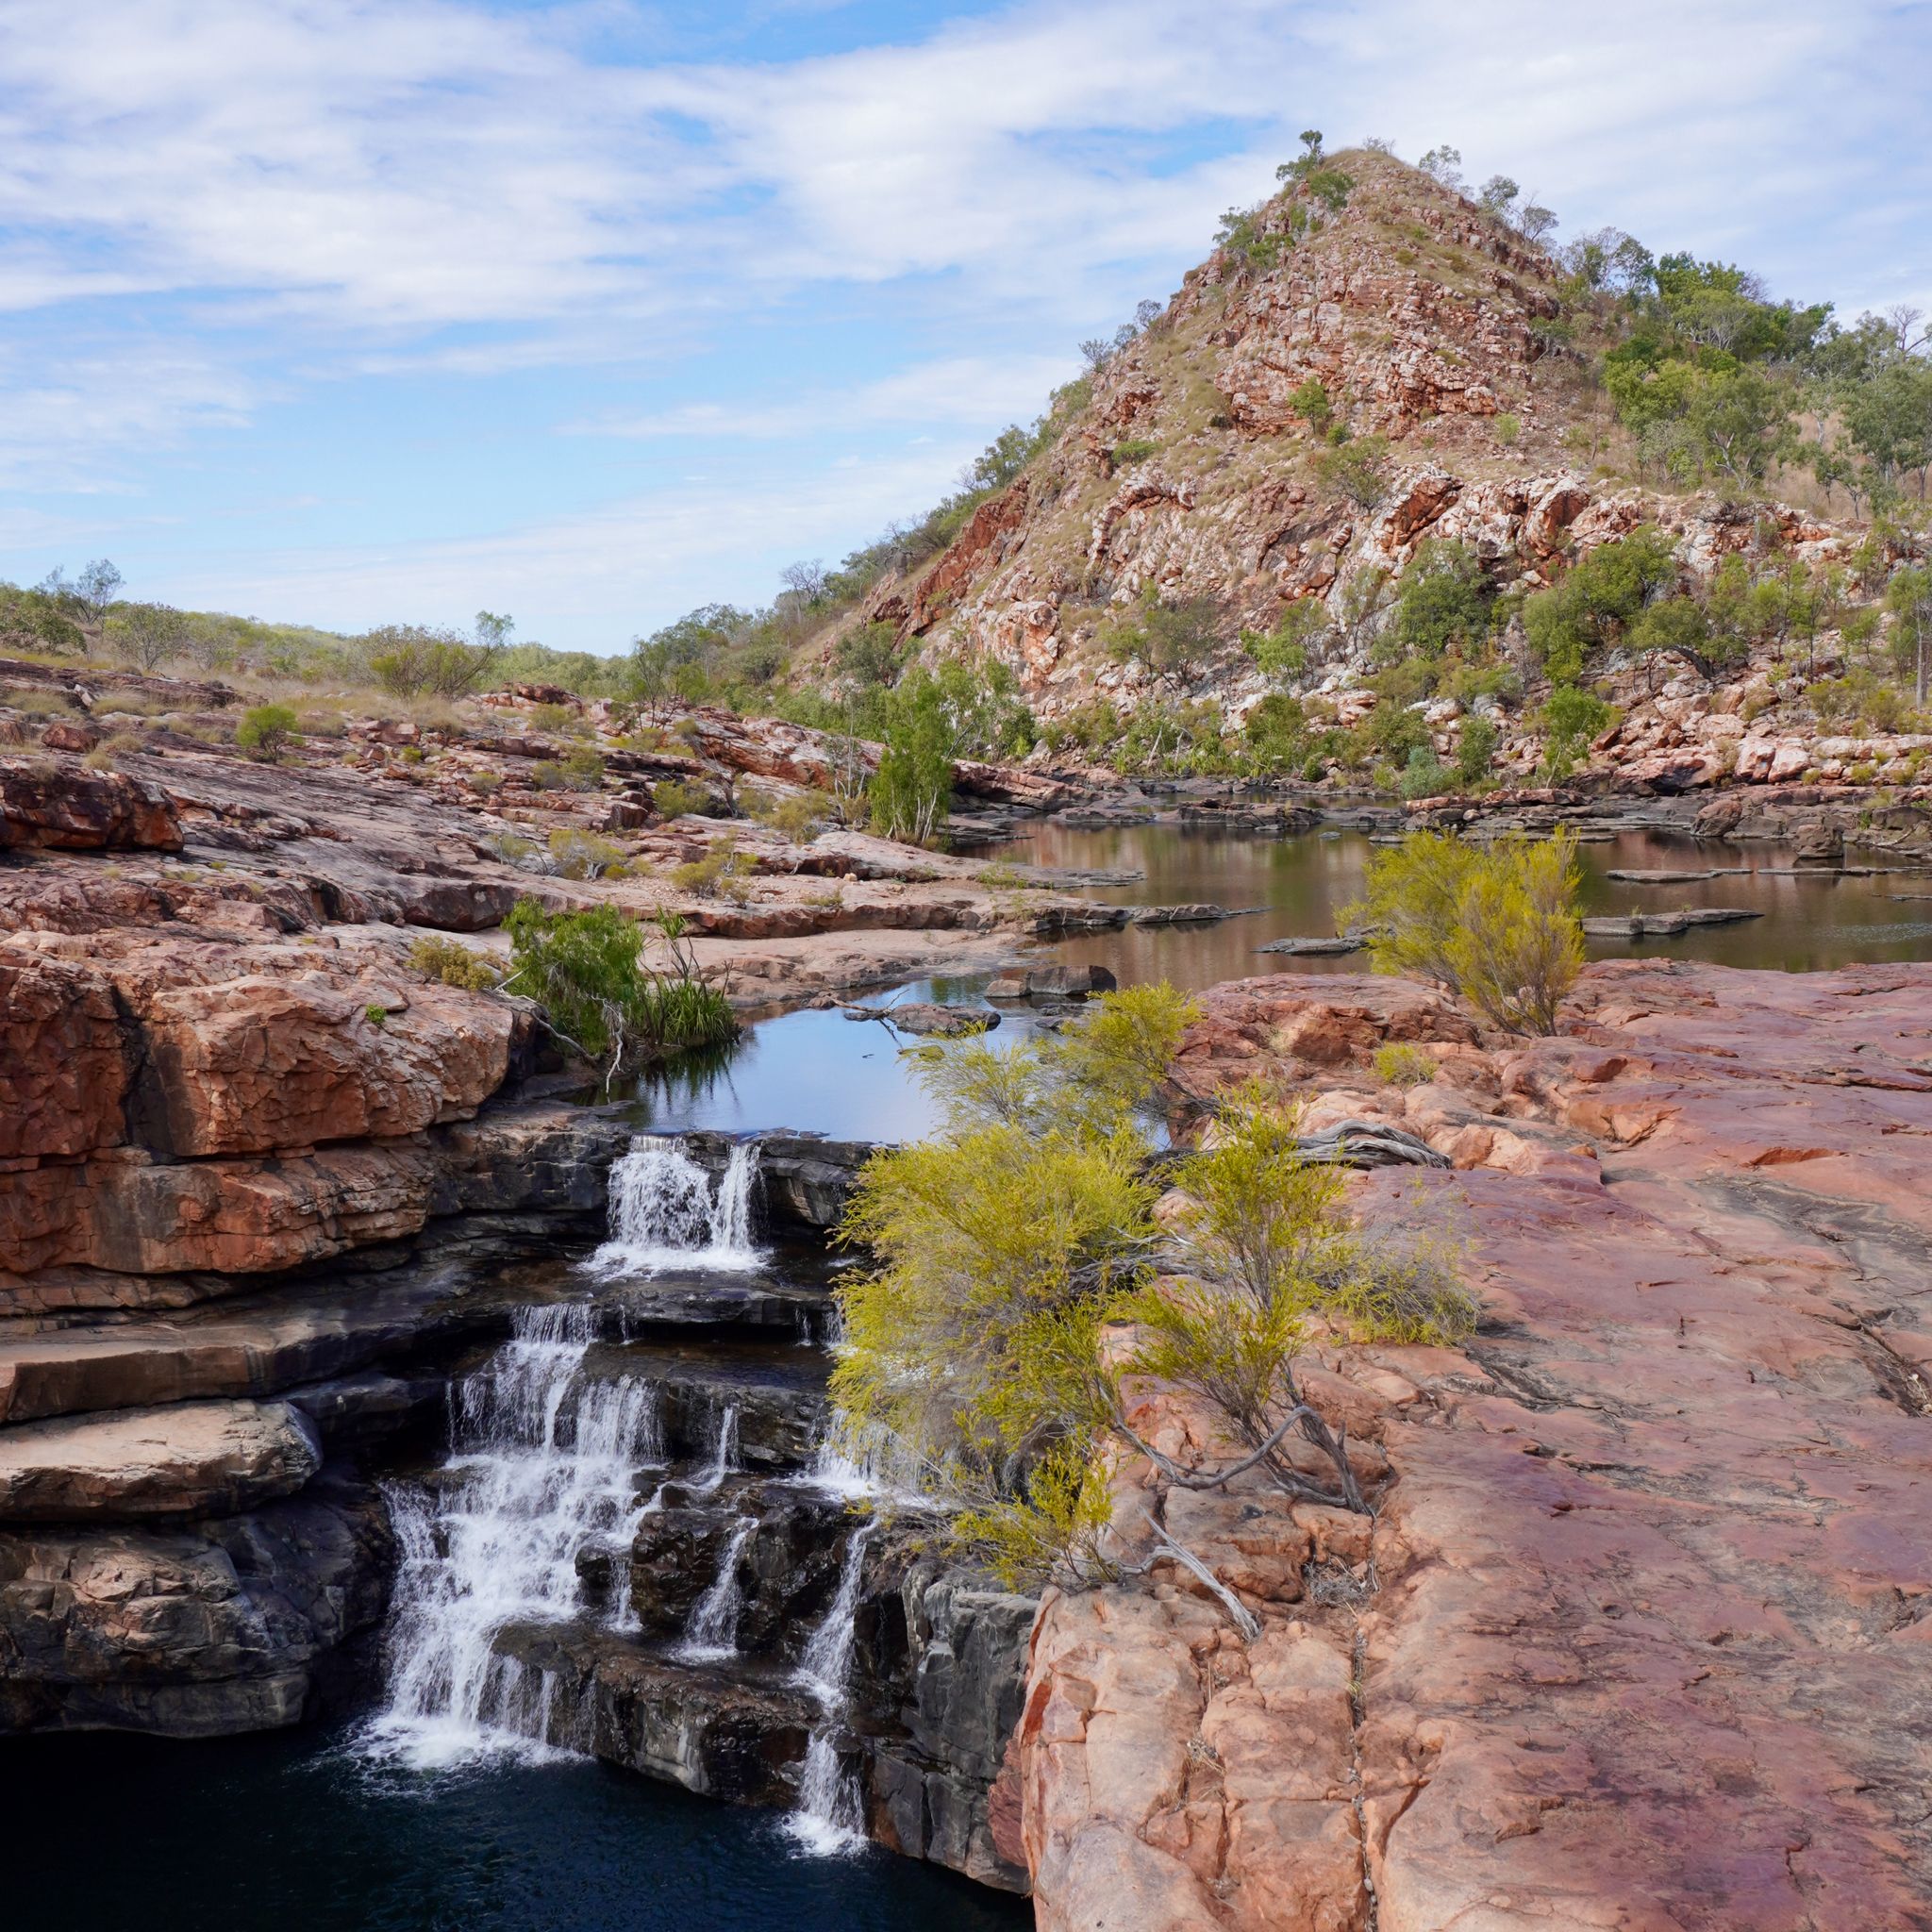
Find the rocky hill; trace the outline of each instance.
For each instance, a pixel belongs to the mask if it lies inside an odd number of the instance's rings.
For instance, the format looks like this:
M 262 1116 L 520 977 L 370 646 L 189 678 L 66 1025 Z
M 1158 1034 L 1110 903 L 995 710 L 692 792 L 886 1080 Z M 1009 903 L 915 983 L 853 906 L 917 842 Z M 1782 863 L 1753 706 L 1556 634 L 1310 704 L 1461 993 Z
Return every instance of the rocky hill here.
M 1211 701 L 1232 740 L 1271 693 L 1292 694 L 1313 726 L 1354 726 L 1379 704 L 1423 707 L 1434 752 L 1453 764 L 1465 714 L 1482 706 L 1497 727 L 1496 775 L 1523 779 L 1545 762 L 1550 669 L 1524 634 L 1520 606 L 1596 549 L 1654 525 L 1673 552 L 1676 581 L 1647 586 L 1645 596 L 1707 600 L 1727 558 L 1739 558 L 1750 583 L 1862 575 L 1868 603 L 1918 540 L 1830 517 L 1772 497 L 1773 485 L 1819 500 L 1812 478 L 1771 462 L 1763 489 L 1662 490 L 1631 483 L 1638 452 L 1594 375 L 1619 325 L 1550 256 L 1482 207 L 1388 155 L 1337 157 L 1353 186 L 1338 209 L 1294 186 L 1247 217 L 1141 332 L 1117 350 L 1047 420 L 1044 448 L 1006 489 L 979 504 L 948 549 L 917 570 L 886 576 L 820 641 L 813 662 L 833 664 L 838 638 L 859 625 L 888 625 L 926 663 L 958 654 L 1009 665 L 1041 719 L 1075 720 L 1101 699 L 1117 714 Z M 1676 789 L 1737 778 L 1911 781 L 1932 742 L 1902 703 L 1820 699 L 1814 687 L 1851 668 L 1838 607 L 1827 597 L 1793 663 L 1790 625 L 1742 628 L 1723 654 L 1607 649 L 1591 654 L 1586 681 L 1618 715 L 1585 717 L 1584 761 Z M 1390 628 L 1406 575 L 1445 547 L 1470 561 L 1493 613 L 1493 637 L 1461 657 L 1503 671 L 1487 704 L 1449 679 L 1378 679 L 1407 655 Z M 1135 628 L 1152 608 L 1184 613 L 1180 641 L 1151 648 Z M 1241 633 L 1302 644 L 1265 673 Z

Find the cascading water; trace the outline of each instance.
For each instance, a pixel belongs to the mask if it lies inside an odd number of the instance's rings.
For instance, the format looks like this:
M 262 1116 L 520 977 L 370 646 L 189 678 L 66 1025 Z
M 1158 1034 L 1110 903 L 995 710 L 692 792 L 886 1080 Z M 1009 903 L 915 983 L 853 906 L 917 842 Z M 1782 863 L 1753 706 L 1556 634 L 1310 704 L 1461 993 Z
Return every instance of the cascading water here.
M 426 1766 L 503 1750 L 541 1751 L 551 1734 L 551 1680 L 495 1650 L 495 1640 L 509 1624 L 564 1621 L 583 1611 L 575 1557 L 584 1548 L 605 1548 L 618 1568 L 617 1615 L 624 1617 L 628 1550 L 641 1515 L 636 1472 L 663 1464 L 655 1385 L 639 1378 L 601 1379 L 582 1374 L 595 1332 L 594 1309 L 581 1305 L 522 1309 L 514 1316 L 512 1340 L 452 1392 L 452 1453 L 433 1488 L 392 1486 L 387 1491 L 401 1552 L 387 1643 L 390 1706 L 364 1734 L 369 1748 Z
M 736 1655 L 737 1627 L 743 1601 L 737 1568 L 758 1523 L 753 1518 L 738 1519 L 722 1556 L 717 1577 L 693 1607 L 676 1655 L 685 1661 L 718 1661 Z
M 737 1469 L 738 1459 L 740 1409 L 737 1404 L 725 1406 L 718 1420 L 712 1462 L 703 1474 L 691 1480 L 688 1487 L 691 1496 L 702 1498 L 715 1494 L 722 1485 L 725 1475 Z
M 641 1274 L 675 1268 L 743 1272 L 758 1268 L 765 1258 L 752 1240 L 752 1193 L 758 1172 L 756 1141 L 734 1142 L 724 1170 L 715 1184 L 677 1138 L 641 1134 L 612 1168 L 609 1188 L 611 1236 L 591 1257 L 586 1268 L 603 1278 Z
M 861 1800 L 857 1778 L 841 1772 L 833 1729 L 845 1711 L 849 1674 L 856 1639 L 856 1613 L 862 1584 L 863 1559 L 872 1526 L 869 1523 L 854 1531 L 843 1555 L 839 1587 L 825 1615 L 808 1641 L 793 1679 L 815 1696 L 826 1720 L 812 1730 L 801 1776 L 798 1806 L 786 1821 L 786 1833 L 804 1848 L 822 1857 L 849 1853 L 864 1845 Z
M 841 1411 L 836 1411 L 815 1444 L 810 1464 L 794 1478 L 802 1485 L 849 1503 L 885 1499 L 910 1507 L 931 1508 L 933 1500 L 920 1490 L 916 1461 L 901 1441 L 878 1426 L 858 1424 Z

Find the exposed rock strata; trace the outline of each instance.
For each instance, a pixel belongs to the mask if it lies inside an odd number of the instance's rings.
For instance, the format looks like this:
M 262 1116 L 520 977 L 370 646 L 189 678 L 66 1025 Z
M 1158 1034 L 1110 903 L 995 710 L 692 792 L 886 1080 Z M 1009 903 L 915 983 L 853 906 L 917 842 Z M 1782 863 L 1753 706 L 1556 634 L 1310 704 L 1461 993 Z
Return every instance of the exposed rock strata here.
M 1932 1532 L 1914 1499 L 1932 1474 L 1925 1145 L 1932 1137 L 1932 967 L 1885 967 L 1799 976 L 1645 963 L 1590 968 L 1555 1041 L 1487 1038 L 1449 1004 L 1388 982 L 1258 980 L 1219 990 L 1181 1052 L 1174 1091 L 1184 1108 L 1256 1070 L 1284 1075 L 1309 1095 L 1310 1120 L 1382 1114 L 1452 1158 L 1453 1171 L 1362 1176 L 1354 1196 L 1370 1222 L 1460 1222 L 1486 1320 L 1467 1350 L 1341 1349 L 1312 1378 L 1391 1483 L 1374 1527 L 1239 1489 L 1187 1517 L 1187 1530 L 1264 1624 L 1249 1650 L 1186 1580 L 1048 1602 L 1037 1631 L 1022 1751 L 1028 1845 L 1042 1927 L 1366 1927 L 1672 1925 L 1750 1928 L 1932 1924 L 1932 1849 L 1918 1795 L 1932 1767 L 1932 1727 L 1918 1679 Z M 1437 1061 L 1437 1078 L 1403 1091 L 1376 1081 L 1368 1059 L 1379 1040 L 1405 1040 Z M 1157 1391 L 1145 1426 L 1190 1426 Z

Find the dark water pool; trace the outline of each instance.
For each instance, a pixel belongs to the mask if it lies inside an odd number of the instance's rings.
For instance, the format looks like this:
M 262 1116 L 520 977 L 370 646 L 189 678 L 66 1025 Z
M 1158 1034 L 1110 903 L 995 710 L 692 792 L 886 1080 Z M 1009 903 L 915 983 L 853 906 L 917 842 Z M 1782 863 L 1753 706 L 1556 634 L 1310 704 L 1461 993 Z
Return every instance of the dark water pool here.
M 432 1778 L 361 1763 L 343 1749 L 343 1732 L 308 1732 L 192 1743 L 96 1734 L 14 1740 L 0 1748 L 0 1826 L 6 1924 L 63 1932 L 139 1925 L 148 1932 L 1016 1932 L 1032 1923 L 1028 1907 L 928 1867 L 874 1850 L 851 1858 L 810 1858 L 788 1845 L 774 1816 L 719 1806 L 585 1760 L 492 1766 Z

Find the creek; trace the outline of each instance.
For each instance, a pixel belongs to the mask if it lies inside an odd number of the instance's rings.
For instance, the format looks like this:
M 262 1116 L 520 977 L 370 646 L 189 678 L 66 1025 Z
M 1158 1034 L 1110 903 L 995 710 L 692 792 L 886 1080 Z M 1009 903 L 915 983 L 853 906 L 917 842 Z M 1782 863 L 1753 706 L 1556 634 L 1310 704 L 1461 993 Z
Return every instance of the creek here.
M 899 1724 L 910 1686 L 905 1560 L 867 1563 L 874 1525 L 849 1506 L 873 1491 L 870 1477 L 824 1436 L 827 1270 L 818 1255 L 759 1233 L 758 1148 L 741 1141 L 708 1169 L 680 1142 L 641 1135 L 611 1169 L 609 1237 L 592 1252 L 531 1273 L 507 1339 L 455 1365 L 444 1445 L 382 1480 L 398 1550 L 374 1710 L 325 1729 L 183 1743 L 108 1733 L 10 1740 L 9 1821 L 9 1904 L 21 1924 L 148 1923 L 161 1927 L 641 1932 L 691 1925 L 990 1932 L 1030 1923 L 1023 1903 L 866 1842 L 861 1776 L 946 1774 L 943 1757 Z M 114 1858 L 97 1856 L 101 1817 L 114 1819 Z M 1009 1636 L 1030 1624 L 1031 1605 L 1010 1599 Z
M 1082 897 L 1114 907 L 1207 904 L 1245 910 L 1213 923 L 1089 932 L 1028 948 L 1031 963 L 1102 964 L 1124 984 L 1165 978 L 1189 991 L 1267 973 L 1365 973 L 1367 955 L 1296 957 L 1258 951 L 1274 940 L 1334 935 L 1338 912 L 1358 894 L 1373 843 L 1363 831 L 1324 830 L 1282 837 L 1155 824 L 1084 831 L 1044 819 L 1026 837 L 982 849 L 986 862 L 1140 873 L 1139 880 L 1084 890 Z M 1740 967 L 1811 972 L 1853 963 L 1932 958 L 1932 869 L 1851 873 L 1794 869 L 1791 848 L 1769 843 L 1730 844 L 1651 830 L 1622 830 L 1580 848 L 1586 916 L 1736 906 L 1762 916 L 1666 939 L 1591 941 L 1591 958 L 1690 958 Z M 639 1121 L 670 1131 L 700 1127 L 741 1134 L 784 1126 L 840 1139 L 884 1141 L 916 1138 L 933 1124 L 933 1111 L 899 1041 L 882 1027 L 851 1022 L 841 1011 L 803 1008 L 759 1021 L 726 1059 L 653 1073 L 639 1086 Z M 866 997 L 874 1009 L 911 1000 L 981 1007 L 990 974 L 922 980 Z M 1006 1045 L 1036 1030 L 1041 1016 L 1028 1006 L 1007 1004 L 990 1043 Z M 1718 872 L 1715 877 L 1665 885 L 1612 880 L 1610 871 Z

